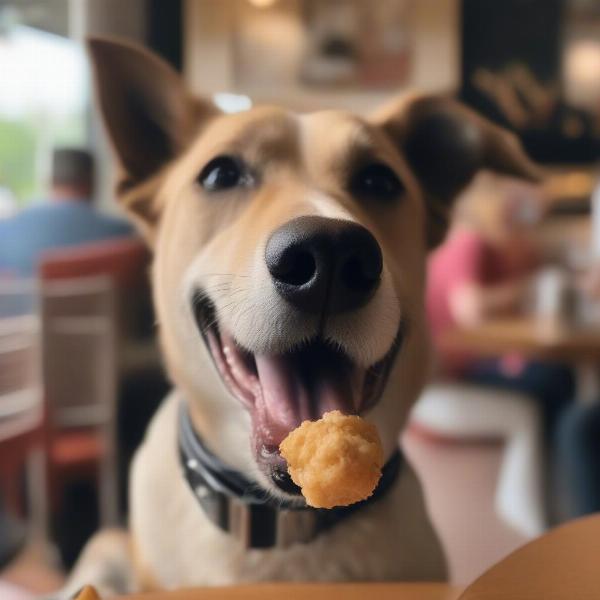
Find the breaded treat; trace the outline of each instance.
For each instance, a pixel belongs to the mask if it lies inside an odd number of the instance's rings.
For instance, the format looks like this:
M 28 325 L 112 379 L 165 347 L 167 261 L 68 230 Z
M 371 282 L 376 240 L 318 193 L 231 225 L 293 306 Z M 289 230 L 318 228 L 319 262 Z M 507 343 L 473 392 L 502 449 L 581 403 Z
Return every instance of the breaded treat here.
M 100 600 L 99 596 L 95 589 L 91 586 L 86 586 L 80 590 L 74 599 L 75 600 Z
M 384 461 L 382 446 L 375 426 L 358 416 L 345 416 L 339 410 L 326 413 L 319 421 L 305 421 L 287 436 L 280 445 L 281 456 L 288 462 L 288 471 L 293 481 L 300 487 L 308 505 L 318 508 L 330 508 L 349 505 L 367 498 L 372 494 L 381 476 L 381 471 Z

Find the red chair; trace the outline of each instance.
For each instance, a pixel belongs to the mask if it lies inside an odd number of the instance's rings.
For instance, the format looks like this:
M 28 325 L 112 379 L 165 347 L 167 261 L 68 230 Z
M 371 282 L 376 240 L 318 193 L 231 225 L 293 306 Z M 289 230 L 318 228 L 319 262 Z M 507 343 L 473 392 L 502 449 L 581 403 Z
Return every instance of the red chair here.
M 43 254 L 38 271 L 42 280 L 68 279 L 100 275 L 110 276 L 117 288 L 130 288 L 138 285 L 144 280 L 151 255 L 141 240 L 126 238 L 113 241 L 108 241 L 49 251 Z
M 148 318 L 150 301 L 148 273 L 150 262 L 150 252 L 140 240 L 133 238 L 126 238 L 49 251 L 43 254 L 37 270 L 42 281 L 99 276 L 108 276 L 112 282 L 116 295 L 116 304 L 120 338 L 138 337 L 148 325 L 142 321 Z M 145 301 L 149 306 L 140 306 L 140 301 Z
M 139 301 L 149 297 L 147 278 L 149 253 L 140 241 L 127 239 L 58 250 L 45 253 L 39 265 L 41 284 L 42 321 L 44 344 L 44 376 L 47 410 L 47 435 L 48 475 L 51 511 L 56 512 L 60 507 L 64 488 L 68 481 L 93 478 L 98 483 L 100 502 L 100 517 L 102 525 L 113 525 L 118 519 L 115 422 L 118 380 L 128 342 L 139 334 Z
M 118 521 L 115 455 L 116 438 L 115 431 L 117 387 L 115 348 L 115 328 L 114 291 L 110 279 L 105 276 L 49 281 L 42 284 L 41 304 L 43 349 L 43 375 L 46 404 L 46 438 L 48 485 L 51 512 L 58 512 L 64 498 L 63 493 L 67 483 L 93 478 L 99 490 L 101 523 L 105 526 L 113 525 Z

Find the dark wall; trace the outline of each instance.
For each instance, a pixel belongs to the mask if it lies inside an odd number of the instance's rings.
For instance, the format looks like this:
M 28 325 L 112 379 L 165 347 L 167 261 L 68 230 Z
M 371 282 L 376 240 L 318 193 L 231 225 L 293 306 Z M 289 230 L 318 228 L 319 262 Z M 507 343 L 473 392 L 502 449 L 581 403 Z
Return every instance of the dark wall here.
M 600 141 L 593 136 L 591 116 L 566 105 L 562 99 L 561 86 L 561 61 L 565 29 L 568 23 L 566 16 L 569 0 L 462 0 L 462 76 L 461 99 L 495 121 L 514 130 L 520 136 L 528 151 L 533 157 L 542 162 L 588 162 L 600 158 Z M 518 123 L 511 119 L 492 96 L 475 83 L 477 73 L 490 73 L 506 82 L 511 80 L 510 72 L 516 65 L 527 69 L 538 86 L 548 91 L 548 99 L 542 107 L 532 106 L 530 99 L 518 85 L 511 88 L 518 103 L 528 116 L 527 123 Z
M 180 71 L 183 64 L 183 15 L 182 0 L 147 0 L 147 43 L 149 47 L 163 57 Z
M 525 61 L 538 77 L 545 81 L 556 80 L 559 76 L 561 22 L 564 0 L 463 0 L 463 27 L 462 48 L 463 56 L 462 71 L 466 96 L 476 100 L 477 94 L 470 83 L 469 77 L 476 68 L 483 66 L 499 69 L 516 60 Z

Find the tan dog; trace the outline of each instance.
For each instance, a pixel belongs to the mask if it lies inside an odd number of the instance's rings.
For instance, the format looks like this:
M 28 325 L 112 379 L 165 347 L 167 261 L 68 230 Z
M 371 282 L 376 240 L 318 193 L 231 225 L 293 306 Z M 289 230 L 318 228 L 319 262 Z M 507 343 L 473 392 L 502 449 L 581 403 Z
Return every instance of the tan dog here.
M 428 375 L 428 346 L 423 294 L 427 251 L 442 239 L 452 200 L 481 167 L 533 179 L 537 174 L 513 137 L 449 99 L 425 96 L 395 103 L 368 120 L 335 110 L 298 115 L 279 108 L 262 107 L 226 116 L 207 100 L 190 97 L 179 77 L 163 62 L 134 46 L 98 39 L 90 42 L 101 108 L 121 169 L 117 195 L 154 250 L 153 281 L 162 347 L 174 389 L 154 419 L 132 469 L 130 539 L 118 534 L 102 534 L 91 542 L 73 576 L 70 589 L 92 582 L 104 593 L 275 580 L 440 580 L 447 576 L 442 551 L 426 514 L 419 484 L 408 463 L 388 462 L 385 490 L 353 512 L 333 512 L 334 520 L 305 508 L 276 450 L 281 439 L 304 419 L 315 419 L 331 408 L 363 415 L 377 426 L 387 457 L 393 457 L 410 409 Z M 247 498 L 218 496 L 219 485 L 234 485 L 240 478 L 253 484 L 249 493 L 278 524 L 270 542 L 250 543 L 252 535 L 265 533 L 248 520 Z M 218 523 L 205 502 L 207 495 L 227 503 L 227 524 Z M 182 450 L 181 414 L 188 415 L 196 442 Z M 207 469 L 199 486 L 193 481 L 199 461 Z

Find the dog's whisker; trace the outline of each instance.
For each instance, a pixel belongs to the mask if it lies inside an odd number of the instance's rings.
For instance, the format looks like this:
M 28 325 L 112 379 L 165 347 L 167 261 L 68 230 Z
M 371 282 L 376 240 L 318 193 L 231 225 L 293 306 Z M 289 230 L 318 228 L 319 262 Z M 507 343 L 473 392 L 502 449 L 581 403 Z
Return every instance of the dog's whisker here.
M 215 294 L 224 293 L 228 293 L 232 290 L 230 285 L 220 285 L 218 286 L 212 287 L 207 289 L 206 292 L 208 295 Z
M 243 321 L 250 313 L 253 309 L 254 307 L 251 305 L 245 308 L 241 313 L 238 312 L 236 316 L 235 323 L 235 327 L 241 321 Z
M 224 283 L 216 284 L 213 286 L 209 286 L 205 288 L 205 293 L 209 295 L 216 293 L 222 293 L 226 292 L 230 294 L 241 292 L 247 292 L 248 288 L 240 286 L 233 288 L 233 281 L 228 283 Z
M 234 308 L 239 302 L 234 300 L 220 307 L 220 311 L 227 311 Z M 214 326 L 219 324 L 219 316 L 215 315 L 211 322 L 205 324 L 205 329 L 209 329 Z M 238 290 L 239 292 L 244 290 Z
M 229 277 L 233 279 L 234 278 L 247 278 L 251 277 L 249 275 L 245 275 L 232 273 L 203 273 L 199 275 L 201 278 L 208 277 Z

